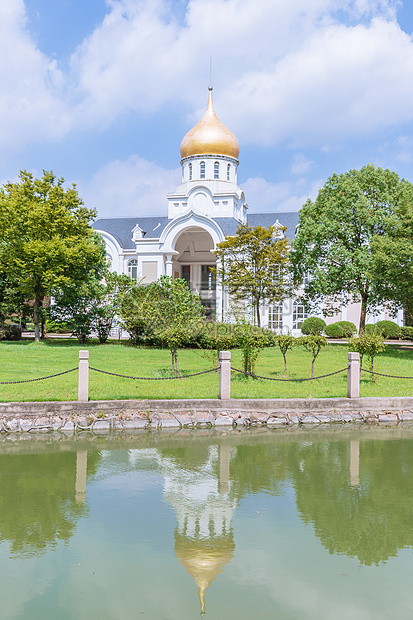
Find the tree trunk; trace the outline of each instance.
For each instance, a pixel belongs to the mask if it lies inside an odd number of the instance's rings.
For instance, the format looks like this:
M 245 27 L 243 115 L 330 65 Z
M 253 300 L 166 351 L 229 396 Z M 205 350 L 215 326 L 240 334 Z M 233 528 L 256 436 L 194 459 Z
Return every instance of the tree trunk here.
M 286 354 L 284 352 L 282 353 L 284 360 L 284 372 L 286 376 L 287 374 L 287 367 Z
M 314 365 L 316 357 L 315 355 L 312 360 L 312 379 L 314 379 Z
M 374 367 L 374 355 L 372 355 L 371 358 L 371 367 L 372 377 L 372 381 L 375 382 Z
M 360 318 L 359 329 L 359 334 L 363 334 L 365 331 L 365 326 L 367 310 L 368 295 L 369 294 L 366 293 L 362 294 L 362 302 Z
M 33 312 L 34 324 L 35 342 L 40 342 L 40 338 L 39 319 L 39 299 L 37 295 L 36 294 L 34 301 Z
M 256 305 L 256 309 L 257 323 L 258 327 L 261 327 L 260 314 L 260 306 L 259 301 Z
M 176 372 L 177 376 L 179 376 L 180 370 L 179 372 L 178 359 L 177 352 L 177 348 L 175 348 L 174 352 L 175 364 Z

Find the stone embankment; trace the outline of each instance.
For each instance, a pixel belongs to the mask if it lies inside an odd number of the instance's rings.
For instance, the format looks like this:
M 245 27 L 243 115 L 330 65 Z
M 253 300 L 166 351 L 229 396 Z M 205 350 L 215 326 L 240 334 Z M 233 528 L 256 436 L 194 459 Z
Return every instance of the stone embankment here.
M 40 431 L 47 432 L 58 431 L 71 433 L 81 431 L 120 431 L 136 429 L 211 428 L 237 427 L 241 428 L 256 427 L 287 427 L 295 425 L 343 424 L 353 422 L 372 424 L 395 424 L 413 421 L 413 397 L 389 398 L 360 398 L 302 399 L 222 400 L 215 399 L 195 400 L 92 401 L 88 402 L 44 402 L 0 403 L 0 432 L 6 433 Z

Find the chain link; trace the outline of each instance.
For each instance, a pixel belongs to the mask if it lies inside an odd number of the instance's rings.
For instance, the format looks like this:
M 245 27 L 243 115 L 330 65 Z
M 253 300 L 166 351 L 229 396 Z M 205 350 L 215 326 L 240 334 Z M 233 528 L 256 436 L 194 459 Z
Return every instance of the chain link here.
M 171 380 L 187 378 L 193 377 L 218 371 L 219 369 L 218 367 L 216 368 L 191 374 L 168 377 L 141 377 L 131 376 L 115 373 L 94 368 L 90 366 L 90 370 L 92 370 L 100 373 L 118 377 L 126 378 L 136 380 Z
M 366 372 L 370 374 L 375 375 L 391 378 L 406 379 L 413 379 L 413 377 L 409 376 L 402 376 L 390 375 L 373 371 L 375 372 L 362 368 L 361 370 L 362 372 Z
M 0 385 L 4 385 L 17 384 L 33 382 L 40 381 L 47 379 L 52 378 L 73 372 L 79 369 L 78 368 L 78 367 L 72 369 L 51 375 L 33 379 L 24 380 L 0 382 Z
M 257 375 L 247 372 L 231 367 L 231 370 L 235 371 L 239 373 L 253 377 L 253 378 L 267 380 L 283 382 L 301 382 L 319 379 L 339 374 L 348 370 L 348 367 L 344 368 L 344 369 L 327 374 L 315 377 L 292 379 L 287 379 L 267 377 Z

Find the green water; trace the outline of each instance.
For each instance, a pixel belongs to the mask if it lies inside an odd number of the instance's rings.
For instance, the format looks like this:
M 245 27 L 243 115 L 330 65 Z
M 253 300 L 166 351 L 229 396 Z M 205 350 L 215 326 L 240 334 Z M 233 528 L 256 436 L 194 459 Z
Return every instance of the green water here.
M 135 619 L 182 620 L 198 618 L 205 603 L 205 619 L 366 620 L 371 618 L 412 619 L 413 613 L 413 428 L 351 430 L 341 426 L 333 431 L 265 431 L 225 433 L 212 432 L 90 437 L 85 435 L 70 439 L 0 437 L 0 619 L 55 620 Z

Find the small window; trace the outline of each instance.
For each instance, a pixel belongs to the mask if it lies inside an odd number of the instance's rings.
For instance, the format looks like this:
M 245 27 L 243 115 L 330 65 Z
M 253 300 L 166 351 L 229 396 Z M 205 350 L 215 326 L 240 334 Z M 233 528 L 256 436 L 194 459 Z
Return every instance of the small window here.
M 131 279 L 135 279 L 135 281 L 138 277 L 138 260 L 135 259 L 128 262 L 128 274 Z
M 189 180 L 192 180 L 192 163 L 189 163 L 189 167 L 188 165 L 189 171 Z
M 308 315 L 306 311 L 304 306 L 299 304 L 296 302 L 294 302 L 293 307 L 293 329 L 301 329 L 302 325 L 302 324 L 307 317 L 308 319 Z
M 200 164 L 200 177 L 201 179 L 205 179 L 205 163 L 203 160 Z
M 227 179 L 229 182 L 230 178 L 230 164 L 228 164 L 227 167 Z
M 214 162 L 214 179 L 219 179 L 219 162 L 215 161 L 217 162 Z
M 282 302 L 277 304 L 269 305 L 268 327 L 273 330 L 282 331 L 283 325 L 283 313 Z

